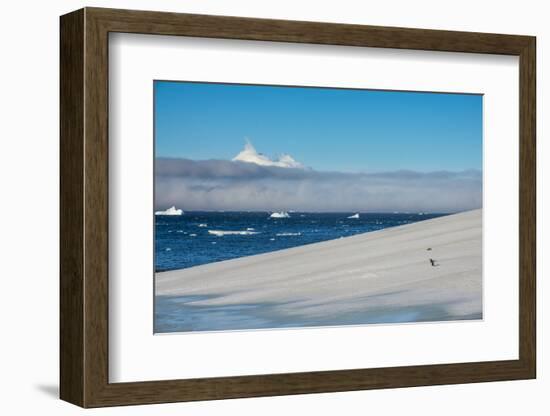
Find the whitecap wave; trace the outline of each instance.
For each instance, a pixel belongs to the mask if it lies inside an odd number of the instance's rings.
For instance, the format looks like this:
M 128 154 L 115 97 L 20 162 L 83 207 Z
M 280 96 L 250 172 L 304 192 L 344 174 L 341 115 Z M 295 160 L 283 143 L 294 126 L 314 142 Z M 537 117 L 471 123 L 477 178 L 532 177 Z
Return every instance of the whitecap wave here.
M 300 236 L 301 234 L 301 232 L 284 232 L 280 233 L 277 233 L 276 236 Z
M 359 219 L 360 217 L 359 213 L 355 213 L 357 214 L 354 214 L 350 216 L 346 217 L 349 219 Z
M 254 235 L 259 233 L 257 232 L 247 230 L 243 231 L 236 231 L 216 230 L 208 230 L 208 233 L 216 236 L 220 237 L 228 235 Z
M 199 225 L 198 223 L 198 227 L 202 228 L 206 228 L 208 225 L 204 223 L 200 223 Z

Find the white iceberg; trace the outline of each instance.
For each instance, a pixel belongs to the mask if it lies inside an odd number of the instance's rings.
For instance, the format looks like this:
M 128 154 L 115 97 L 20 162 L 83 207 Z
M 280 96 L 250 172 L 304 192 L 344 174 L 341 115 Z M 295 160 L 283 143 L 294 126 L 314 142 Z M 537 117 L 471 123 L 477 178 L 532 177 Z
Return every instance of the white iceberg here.
M 290 215 L 287 213 L 289 212 L 281 211 L 279 212 L 273 212 L 270 216 L 270 218 L 290 218 Z
M 285 154 L 281 155 L 277 160 L 273 160 L 265 155 L 258 153 L 250 141 L 246 140 L 244 149 L 231 160 L 235 161 L 249 163 L 264 166 L 271 166 L 287 168 L 304 168 L 304 166 L 289 155 Z
M 177 216 L 182 215 L 183 213 L 182 209 L 176 209 L 175 205 L 171 207 L 163 211 L 156 211 L 155 214 L 156 215 Z
M 359 219 L 360 217 L 359 213 L 357 213 L 348 217 L 346 218 L 351 219 Z

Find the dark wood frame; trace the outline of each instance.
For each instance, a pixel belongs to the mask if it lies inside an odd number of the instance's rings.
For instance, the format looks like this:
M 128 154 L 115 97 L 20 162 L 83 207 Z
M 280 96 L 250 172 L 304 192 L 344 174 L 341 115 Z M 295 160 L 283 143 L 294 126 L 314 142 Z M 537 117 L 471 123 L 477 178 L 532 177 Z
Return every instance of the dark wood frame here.
M 61 159 L 60 326 L 60 395 L 63 400 L 85 407 L 91 407 L 327 392 L 536 378 L 536 288 L 535 267 L 536 237 L 535 118 L 536 94 L 535 85 L 536 41 L 534 37 L 522 36 L 275 20 L 91 8 L 84 8 L 61 17 L 61 84 L 60 99 Z M 117 32 L 357 46 L 511 55 L 519 56 L 520 68 L 520 139 L 518 144 L 520 155 L 520 181 L 519 354 L 518 360 L 329 371 L 127 383 L 108 383 L 108 65 L 108 36 L 109 32 Z

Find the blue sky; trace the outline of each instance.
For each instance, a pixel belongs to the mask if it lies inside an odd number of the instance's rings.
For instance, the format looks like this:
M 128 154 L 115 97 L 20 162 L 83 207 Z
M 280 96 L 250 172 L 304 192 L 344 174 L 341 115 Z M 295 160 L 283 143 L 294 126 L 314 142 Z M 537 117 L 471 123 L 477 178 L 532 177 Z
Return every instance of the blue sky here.
M 155 135 L 156 157 L 171 157 L 198 160 L 218 159 L 229 160 L 242 150 L 245 138 L 249 138 L 258 151 L 270 156 L 287 153 L 306 166 L 320 171 L 371 172 L 410 170 L 425 172 L 444 170 L 457 171 L 482 168 L 482 96 L 478 95 L 287 87 L 155 81 Z

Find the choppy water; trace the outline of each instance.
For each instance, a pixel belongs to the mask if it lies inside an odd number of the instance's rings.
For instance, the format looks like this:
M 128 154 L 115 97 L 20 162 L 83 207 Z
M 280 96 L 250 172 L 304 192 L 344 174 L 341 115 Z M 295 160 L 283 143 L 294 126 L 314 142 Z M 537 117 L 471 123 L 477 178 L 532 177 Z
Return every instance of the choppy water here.
M 155 216 L 155 271 L 162 271 L 187 268 L 203 264 L 274 251 L 363 233 L 438 217 L 446 214 L 392 213 L 377 213 L 359 214 L 359 218 L 347 218 L 356 213 L 309 213 L 291 212 L 289 218 L 271 218 L 270 213 L 262 212 L 187 212 L 180 216 Z

